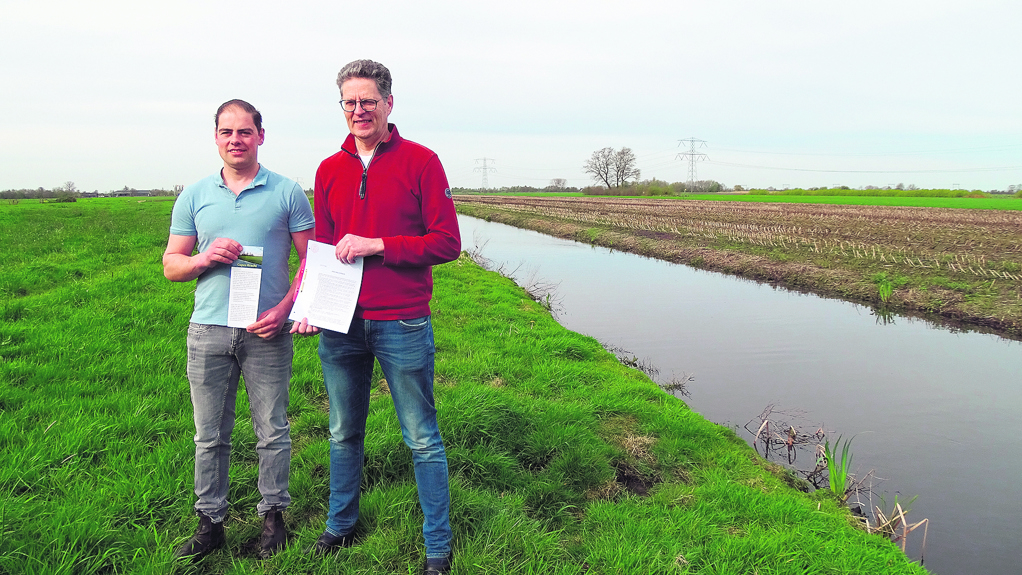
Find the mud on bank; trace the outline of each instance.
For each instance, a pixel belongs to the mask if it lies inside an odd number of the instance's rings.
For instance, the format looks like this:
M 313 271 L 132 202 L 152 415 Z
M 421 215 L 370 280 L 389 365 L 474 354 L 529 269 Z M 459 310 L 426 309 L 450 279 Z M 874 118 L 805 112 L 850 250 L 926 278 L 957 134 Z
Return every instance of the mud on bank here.
M 723 272 L 788 288 L 868 304 L 880 310 L 921 315 L 952 327 L 990 331 L 1015 339 L 1022 339 L 1022 213 L 982 210 L 777 203 L 756 203 L 608 198 L 473 196 L 455 196 L 459 213 L 565 238 L 709 270 Z M 881 286 L 891 289 L 886 303 L 882 301 Z

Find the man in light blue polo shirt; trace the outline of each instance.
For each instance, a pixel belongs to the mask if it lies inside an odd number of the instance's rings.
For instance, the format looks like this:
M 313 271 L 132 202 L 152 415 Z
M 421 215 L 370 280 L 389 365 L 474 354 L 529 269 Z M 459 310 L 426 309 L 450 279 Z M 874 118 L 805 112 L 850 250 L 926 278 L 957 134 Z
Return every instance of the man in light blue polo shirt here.
M 221 105 L 216 114 L 216 142 L 224 165 L 220 172 L 184 189 L 174 205 L 167 249 L 162 259 L 166 278 L 184 282 L 197 279 L 195 303 L 187 338 L 188 356 L 187 370 L 195 423 L 195 508 L 200 520 L 196 533 L 176 550 L 175 557 L 198 559 L 225 544 L 224 521 L 228 508 L 228 470 L 239 375 L 244 376 L 257 443 L 258 464 L 258 486 L 262 496 L 256 512 L 264 517 L 259 556 L 267 558 L 284 546 L 287 535 L 282 512 L 291 503 L 288 488 L 291 444 L 286 413 L 292 362 L 292 339 L 288 320 L 296 286 L 291 284 L 288 266 L 292 243 L 301 262 L 305 261 L 307 242 L 314 237 L 314 222 L 309 200 L 298 184 L 260 166 L 257 152 L 265 137 L 260 114 L 250 103 L 233 99 Z M 244 248 L 262 247 L 262 264 L 256 321 L 244 327 L 227 327 L 232 267 Z

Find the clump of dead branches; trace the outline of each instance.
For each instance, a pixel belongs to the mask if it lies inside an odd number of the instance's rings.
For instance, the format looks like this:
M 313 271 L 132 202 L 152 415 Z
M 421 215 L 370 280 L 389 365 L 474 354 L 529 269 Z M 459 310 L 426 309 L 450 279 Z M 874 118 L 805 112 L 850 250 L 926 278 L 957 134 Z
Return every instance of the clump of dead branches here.
M 771 403 L 756 417 L 746 423 L 744 427 L 752 436 L 752 445 L 763 458 L 786 460 L 790 468 L 803 477 L 816 489 L 828 489 L 830 471 L 825 447 L 827 434 L 822 424 L 809 431 L 805 431 L 803 421 L 805 413 L 798 410 L 779 410 Z M 908 535 L 922 526 L 923 531 L 920 555 L 920 565 L 924 560 L 929 520 L 925 518 L 916 522 L 910 522 L 906 517 L 914 497 L 906 503 L 899 502 L 897 495 L 890 509 L 882 496 L 878 505 L 874 501 L 874 469 L 858 478 L 850 473 L 843 496 L 839 496 L 862 522 L 863 528 L 869 532 L 886 537 L 906 551 Z M 796 463 L 800 451 L 812 453 L 812 467 L 799 468 Z

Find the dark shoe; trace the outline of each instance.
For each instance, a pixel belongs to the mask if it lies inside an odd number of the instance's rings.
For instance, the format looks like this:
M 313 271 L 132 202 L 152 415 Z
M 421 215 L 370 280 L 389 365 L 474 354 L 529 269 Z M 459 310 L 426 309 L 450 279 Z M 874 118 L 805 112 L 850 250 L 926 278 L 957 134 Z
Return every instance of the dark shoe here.
M 449 554 L 447 557 L 433 558 L 427 558 L 422 575 L 440 575 L 449 574 L 451 569 L 451 557 Z
M 200 559 L 224 545 L 226 540 L 223 522 L 213 523 L 211 518 L 198 511 L 199 524 L 195 534 L 187 541 L 175 550 L 174 559 Z
M 321 555 L 335 552 L 340 549 L 352 546 L 355 539 L 353 531 L 340 536 L 336 536 L 328 532 L 322 533 L 315 543 L 307 550 L 307 553 Z
M 260 537 L 260 550 L 257 556 L 261 559 L 267 559 L 284 547 L 287 538 L 287 534 L 282 511 L 274 507 L 265 514 L 263 526 L 263 530 Z

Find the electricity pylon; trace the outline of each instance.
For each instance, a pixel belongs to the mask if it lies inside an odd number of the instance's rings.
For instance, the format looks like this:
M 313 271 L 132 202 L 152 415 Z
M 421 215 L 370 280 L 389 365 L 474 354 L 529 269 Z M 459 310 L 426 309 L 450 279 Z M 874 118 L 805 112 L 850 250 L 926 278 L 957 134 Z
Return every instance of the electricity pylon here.
M 496 171 L 496 168 L 487 165 L 487 161 L 495 162 L 495 159 L 485 158 L 476 159 L 477 163 L 481 161 L 483 166 L 474 168 L 473 171 L 478 172 L 482 172 L 482 188 L 484 189 L 488 188 L 488 175 L 489 171 Z
M 693 138 L 679 140 L 679 146 L 683 143 L 689 143 L 689 150 L 678 154 L 676 158 L 681 159 L 687 158 L 689 162 L 689 166 L 688 173 L 689 177 L 688 182 L 690 189 L 693 188 L 696 181 L 696 162 L 708 159 L 708 155 L 696 151 L 696 144 L 698 143 L 700 147 L 706 147 L 706 142 L 702 140 Z

